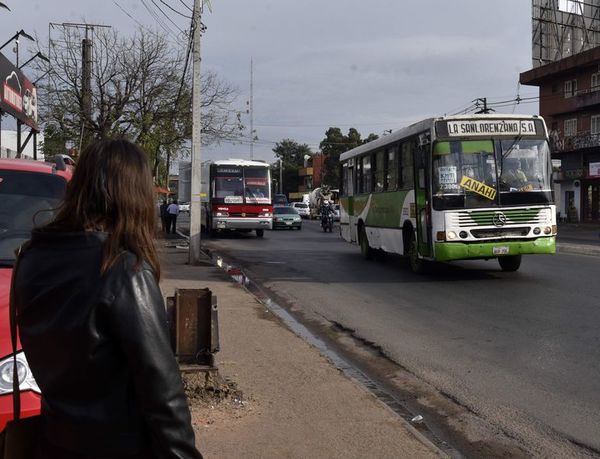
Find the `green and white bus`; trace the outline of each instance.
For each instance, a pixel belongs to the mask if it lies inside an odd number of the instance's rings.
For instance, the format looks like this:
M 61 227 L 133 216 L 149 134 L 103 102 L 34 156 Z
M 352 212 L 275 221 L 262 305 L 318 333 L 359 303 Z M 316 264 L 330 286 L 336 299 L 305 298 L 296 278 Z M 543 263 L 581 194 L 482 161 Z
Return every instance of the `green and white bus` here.
M 551 179 L 551 157 L 546 126 L 541 116 L 481 115 L 451 116 L 424 120 L 341 154 L 340 233 L 346 241 L 358 244 L 364 257 L 370 258 L 376 250 L 409 256 L 412 270 L 420 273 L 429 261 L 444 261 L 497 258 L 503 271 L 515 271 L 520 267 L 522 254 L 555 254 L 556 216 Z

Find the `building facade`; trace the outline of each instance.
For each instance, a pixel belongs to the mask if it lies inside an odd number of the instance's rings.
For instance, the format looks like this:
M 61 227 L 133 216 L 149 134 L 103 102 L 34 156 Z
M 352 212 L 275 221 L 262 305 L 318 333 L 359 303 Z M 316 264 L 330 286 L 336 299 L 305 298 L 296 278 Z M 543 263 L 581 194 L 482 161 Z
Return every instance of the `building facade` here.
M 303 196 L 322 185 L 325 169 L 324 156 L 321 154 L 314 154 L 311 158 L 306 160 L 303 168 L 301 168 L 298 172 L 301 182 L 298 188 L 297 192 L 293 192 L 289 193 L 289 197 L 290 201 L 298 201 L 302 200 Z
M 600 222 L 600 46 L 532 69 L 519 75 L 521 84 L 539 87 L 539 113 L 545 120 L 549 130 L 553 162 L 555 166 L 554 178 L 555 186 L 555 197 L 560 218 L 571 221 L 592 222 Z

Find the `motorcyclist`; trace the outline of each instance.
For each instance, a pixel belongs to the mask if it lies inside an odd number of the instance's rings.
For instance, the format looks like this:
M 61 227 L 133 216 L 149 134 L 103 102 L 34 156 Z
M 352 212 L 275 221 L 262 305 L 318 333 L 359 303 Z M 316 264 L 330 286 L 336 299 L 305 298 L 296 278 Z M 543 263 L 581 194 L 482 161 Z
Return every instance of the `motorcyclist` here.
M 330 231 L 333 224 L 333 220 L 334 210 L 333 203 L 326 199 L 322 204 L 320 209 L 321 217 L 321 226 L 325 229 L 329 226 Z

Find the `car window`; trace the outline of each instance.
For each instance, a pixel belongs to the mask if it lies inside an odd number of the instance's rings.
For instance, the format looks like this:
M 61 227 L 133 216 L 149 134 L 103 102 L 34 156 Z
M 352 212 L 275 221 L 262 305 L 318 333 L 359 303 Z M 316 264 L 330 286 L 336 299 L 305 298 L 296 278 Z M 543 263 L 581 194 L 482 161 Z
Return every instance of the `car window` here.
M 306 208 L 308 207 L 307 204 L 303 203 L 294 203 L 294 207 L 301 208 Z
M 283 207 L 275 207 L 274 210 L 274 214 L 297 214 L 297 212 L 295 208 L 291 207 L 285 207 L 281 206 Z
M 5 263 L 13 264 L 15 257 L 14 251 L 24 242 L 30 238 L 30 233 L 33 228 L 48 223 L 54 216 L 64 196 L 66 185 L 66 179 L 57 175 L 24 171 L 0 170 L 0 263 Z

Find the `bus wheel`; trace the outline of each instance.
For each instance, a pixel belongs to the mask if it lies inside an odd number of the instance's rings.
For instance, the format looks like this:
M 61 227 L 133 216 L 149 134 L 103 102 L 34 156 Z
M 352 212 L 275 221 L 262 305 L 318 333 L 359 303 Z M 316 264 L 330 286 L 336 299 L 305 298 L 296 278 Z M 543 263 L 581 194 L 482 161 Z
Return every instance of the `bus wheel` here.
M 498 257 L 498 261 L 502 271 L 507 272 L 516 272 L 519 268 L 521 263 L 522 257 L 521 255 L 514 255 L 512 256 L 508 256 Z
M 426 270 L 426 261 L 421 258 L 419 258 L 418 253 L 418 247 L 417 242 L 415 237 L 413 236 L 410 243 L 409 250 L 409 256 L 410 266 L 412 271 L 417 274 L 423 274 Z
M 264 235 L 264 229 L 257 229 L 256 232 L 257 237 L 262 238 Z
M 373 253 L 373 249 L 370 248 L 368 240 L 364 226 L 362 226 L 361 225 L 359 238 L 361 253 L 364 258 L 368 260 L 372 258 Z

